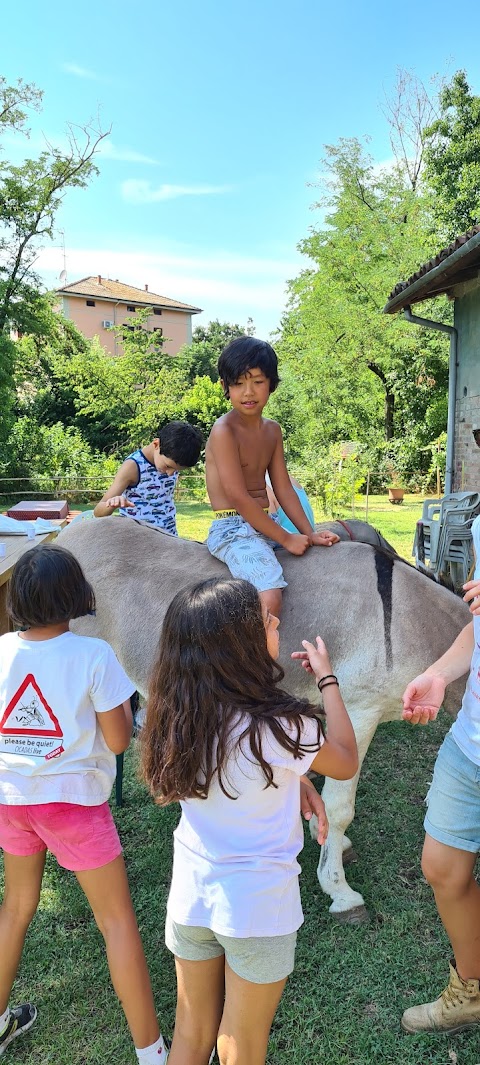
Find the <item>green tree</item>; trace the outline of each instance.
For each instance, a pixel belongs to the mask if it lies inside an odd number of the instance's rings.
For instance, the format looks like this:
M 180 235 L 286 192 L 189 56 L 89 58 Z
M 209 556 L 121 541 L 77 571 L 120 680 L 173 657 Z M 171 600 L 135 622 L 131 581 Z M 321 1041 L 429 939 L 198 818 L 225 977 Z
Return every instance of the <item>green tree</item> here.
M 426 144 L 424 180 L 431 194 L 431 208 L 436 236 L 444 242 L 448 242 L 480 221 L 480 96 L 474 94 L 469 86 L 465 72 L 460 69 L 442 90 L 439 97 L 439 115 L 425 130 Z
M 21 165 L 15 165 L 1 157 L 4 150 L 0 141 L 0 404 L 2 409 L 2 432 L 5 437 L 11 423 L 11 410 L 13 398 L 13 346 L 10 336 L 12 328 L 24 333 L 36 333 L 42 287 L 34 270 L 35 259 L 42 242 L 53 237 L 56 214 L 67 190 L 76 187 L 84 188 L 96 170 L 94 158 L 100 143 L 107 134 L 89 123 L 83 127 L 68 126 L 67 148 L 63 150 L 47 143 L 36 159 L 26 158 Z M 28 115 L 32 109 L 39 110 L 43 94 L 34 86 L 20 80 L 10 87 L 4 78 L 0 78 L 0 134 L 10 133 L 28 137 Z
M 290 304 L 282 325 L 279 348 L 282 368 L 288 364 L 307 398 L 308 454 L 337 441 L 357 440 L 369 447 L 396 436 L 409 438 L 414 452 L 430 441 L 428 412 L 446 390 L 448 353 L 438 336 L 415 331 L 400 318 L 381 314 L 388 293 L 399 277 L 408 277 L 431 252 L 431 227 L 428 207 L 419 178 L 422 165 L 408 167 L 401 157 L 390 166 L 378 168 L 360 142 L 353 138 L 327 148 L 323 168 L 326 175 L 321 200 L 314 206 L 322 218 L 298 247 L 313 264 L 290 283 Z M 425 151 L 421 137 L 418 151 Z
M 177 357 L 188 372 L 192 383 L 197 376 L 209 376 L 213 382 L 218 380 L 217 365 L 221 352 L 232 340 L 244 335 L 254 335 L 254 326 L 252 321 L 249 317 L 246 330 L 237 324 L 221 322 L 217 319 L 210 322 L 205 326 L 199 326 L 194 329 L 192 343 L 182 348 Z

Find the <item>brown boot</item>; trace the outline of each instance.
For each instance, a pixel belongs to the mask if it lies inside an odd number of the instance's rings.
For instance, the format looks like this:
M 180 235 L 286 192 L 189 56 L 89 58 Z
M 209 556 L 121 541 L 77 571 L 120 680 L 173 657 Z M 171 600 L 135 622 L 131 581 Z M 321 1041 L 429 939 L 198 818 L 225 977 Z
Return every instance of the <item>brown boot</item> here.
M 450 962 L 450 977 L 449 984 L 437 1000 L 407 1009 L 402 1016 L 401 1025 L 404 1030 L 409 1033 L 432 1031 L 454 1033 L 475 1024 L 480 1024 L 480 981 L 476 979 L 463 980 L 458 974 L 453 964 Z

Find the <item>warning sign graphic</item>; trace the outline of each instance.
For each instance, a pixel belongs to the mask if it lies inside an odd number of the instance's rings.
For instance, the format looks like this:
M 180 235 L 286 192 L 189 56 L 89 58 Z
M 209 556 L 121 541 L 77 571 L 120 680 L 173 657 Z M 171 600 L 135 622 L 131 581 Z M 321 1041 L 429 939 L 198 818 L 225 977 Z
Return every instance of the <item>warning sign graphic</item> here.
M 60 724 L 42 693 L 33 675 L 28 674 L 8 704 L 0 721 L 0 751 L 15 755 L 22 755 L 37 758 L 51 758 L 63 753 L 63 735 Z

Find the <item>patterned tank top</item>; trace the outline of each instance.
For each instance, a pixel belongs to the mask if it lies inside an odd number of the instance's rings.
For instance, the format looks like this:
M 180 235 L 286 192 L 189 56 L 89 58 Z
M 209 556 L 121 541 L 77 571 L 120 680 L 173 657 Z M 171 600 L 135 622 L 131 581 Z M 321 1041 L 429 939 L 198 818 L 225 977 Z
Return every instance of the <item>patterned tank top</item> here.
M 173 535 L 177 535 L 176 522 L 176 511 L 173 498 L 178 476 L 178 472 L 171 474 L 162 474 L 145 456 L 139 448 L 127 457 L 136 463 L 138 470 L 138 483 L 126 489 L 123 493 L 134 506 L 126 508 L 120 508 L 119 513 L 125 516 L 144 520 L 156 525 L 163 530 Z

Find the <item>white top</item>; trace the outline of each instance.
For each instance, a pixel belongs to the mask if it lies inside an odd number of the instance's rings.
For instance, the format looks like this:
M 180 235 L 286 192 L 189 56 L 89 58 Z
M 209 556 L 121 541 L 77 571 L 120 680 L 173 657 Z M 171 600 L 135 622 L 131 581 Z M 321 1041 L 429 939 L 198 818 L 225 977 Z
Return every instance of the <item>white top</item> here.
M 296 930 L 303 922 L 298 879 L 300 867 L 296 858 L 303 846 L 303 831 L 300 812 L 300 776 L 308 771 L 318 749 L 316 720 L 304 718 L 302 743 L 314 745 L 311 751 L 297 759 L 275 741 L 270 729 L 265 730 L 262 747 L 265 758 L 274 769 L 274 780 L 278 787 L 265 787 L 266 781 L 260 766 L 252 760 L 248 739 L 243 741 L 243 751 L 237 746 L 228 761 L 224 784 L 235 799 L 225 796 L 214 776 L 206 799 L 192 799 L 181 802 L 182 816 L 174 835 L 174 857 L 172 881 L 167 907 L 170 916 L 176 923 L 206 927 L 219 934 L 238 937 L 286 935 Z M 244 723 L 236 727 L 233 735 L 241 733 Z
M 469 675 L 460 711 L 450 731 L 455 741 L 464 754 L 476 764 L 480 766 L 480 617 L 473 615 L 474 647 Z M 476 580 L 480 580 L 480 517 L 476 517 L 472 525 L 472 533 L 475 551 L 476 565 L 474 576 Z
M 110 710 L 129 698 L 135 689 L 107 642 L 67 632 L 50 640 L 28 641 L 15 632 L 0 636 L 0 803 L 14 805 L 62 802 L 90 806 L 99 805 L 109 798 L 116 772 L 115 755 L 107 747 L 95 715 Z

